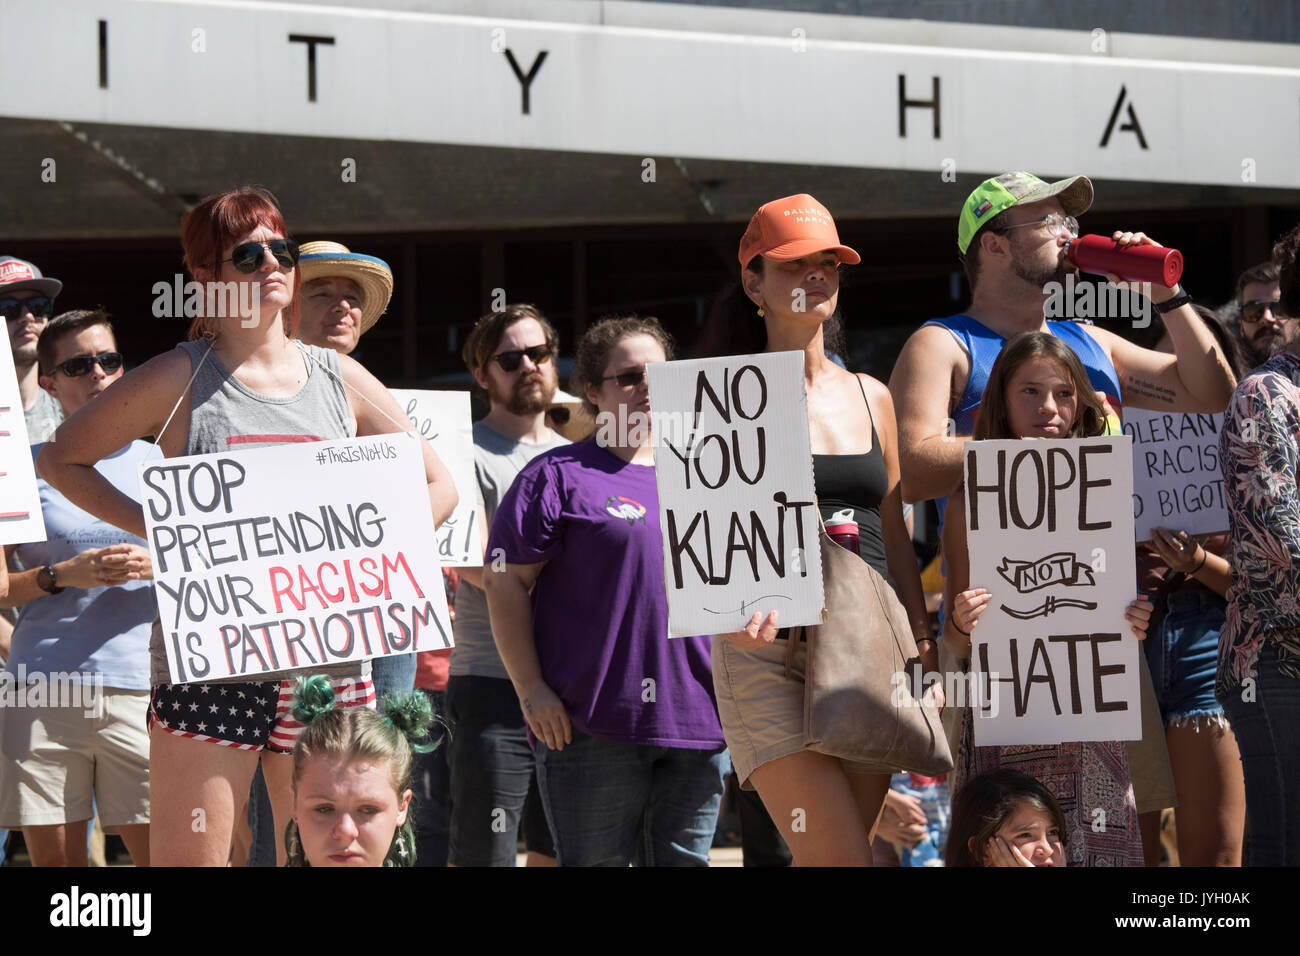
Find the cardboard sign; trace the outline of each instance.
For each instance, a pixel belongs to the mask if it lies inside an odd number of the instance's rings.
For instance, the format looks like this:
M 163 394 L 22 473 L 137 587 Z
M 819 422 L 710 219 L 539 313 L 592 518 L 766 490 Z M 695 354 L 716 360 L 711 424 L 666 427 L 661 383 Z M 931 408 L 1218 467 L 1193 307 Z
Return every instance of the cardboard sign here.
M 1162 527 L 1187 531 L 1190 535 L 1211 534 L 1226 531 L 1229 526 L 1219 454 L 1219 439 L 1224 419 L 1224 414 L 1197 414 L 1149 411 L 1130 407 L 1125 409 L 1123 431 L 1133 439 L 1134 492 L 1133 499 L 1136 541 L 1150 541 L 1152 528 Z
M 1132 492 L 1131 439 L 1121 436 L 1066 440 L 968 442 L 965 450 L 963 499 L 966 511 L 971 587 L 984 587 L 992 596 L 973 633 L 971 665 L 975 684 L 975 743 L 980 746 L 1128 740 L 1141 738 L 1138 662 L 1140 647 L 1123 614 L 1135 595 L 1136 576 L 1131 515 L 1125 504 Z
M 140 465 L 141 493 L 163 633 L 172 681 L 179 683 L 229 677 L 261 680 L 266 673 L 311 669 L 347 661 L 450 647 L 452 638 L 420 448 L 413 436 L 393 434 L 149 461 Z
M 478 525 L 479 496 L 474 457 L 470 396 L 468 392 L 389 389 L 416 429 L 430 444 L 451 473 L 459 498 L 456 509 L 436 531 L 438 555 L 441 566 L 482 566 L 484 546 Z
M 10 344 L 7 338 L 0 350 L 0 545 L 28 543 L 43 541 L 47 539 L 36 480 L 33 457 L 28 438 L 22 400 L 19 392 Z
M 671 637 L 732 632 L 741 629 L 755 612 L 778 611 L 781 626 L 819 624 L 824 604 L 816 508 L 801 351 L 652 364 L 647 366 Z

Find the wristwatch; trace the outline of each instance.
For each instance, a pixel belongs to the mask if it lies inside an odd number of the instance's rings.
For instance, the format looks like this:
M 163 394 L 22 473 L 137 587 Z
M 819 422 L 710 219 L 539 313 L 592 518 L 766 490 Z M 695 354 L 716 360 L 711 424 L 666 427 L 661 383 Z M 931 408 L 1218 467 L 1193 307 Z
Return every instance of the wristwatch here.
M 46 565 L 39 570 L 37 575 L 36 582 L 40 588 L 50 594 L 58 594 L 65 589 L 57 585 L 57 575 L 53 565 Z
M 1159 314 L 1163 315 L 1192 301 L 1192 296 L 1179 284 L 1175 290 L 1175 295 L 1170 299 L 1162 303 L 1153 304 L 1154 310 Z

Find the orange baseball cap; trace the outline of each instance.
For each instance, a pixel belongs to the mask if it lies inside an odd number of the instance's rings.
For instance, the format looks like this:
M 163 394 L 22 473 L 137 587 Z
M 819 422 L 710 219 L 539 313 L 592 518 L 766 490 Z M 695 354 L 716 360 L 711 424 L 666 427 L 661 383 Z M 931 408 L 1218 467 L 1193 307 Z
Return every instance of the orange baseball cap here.
M 760 207 L 751 220 L 739 246 L 739 260 L 743 269 L 757 254 L 784 261 L 797 259 L 826 249 L 834 249 L 841 263 L 852 265 L 861 262 L 861 257 L 855 250 L 840 243 L 836 227 L 829 211 L 810 194 L 798 194 L 769 202 Z

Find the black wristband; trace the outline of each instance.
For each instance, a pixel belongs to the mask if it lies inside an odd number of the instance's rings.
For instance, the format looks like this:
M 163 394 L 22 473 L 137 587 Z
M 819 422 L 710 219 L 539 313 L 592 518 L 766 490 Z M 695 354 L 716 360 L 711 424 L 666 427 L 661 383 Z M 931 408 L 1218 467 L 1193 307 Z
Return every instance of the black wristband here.
M 970 632 L 963 631 L 956 623 L 954 618 L 950 613 L 949 617 L 949 621 L 954 629 L 960 634 L 967 637 L 971 637 Z
M 47 565 L 39 569 L 36 580 L 38 587 L 50 594 L 58 594 L 65 589 L 57 585 L 57 575 L 52 565 Z M 44 579 L 49 579 L 47 583 Z
M 1203 557 L 1196 567 L 1187 573 L 1188 576 L 1193 576 L 1203 568 L 1208 557 L 1208 550 L 1202 546 Z
M 1192 296 L 1179 284 L 1176 289 L 1174 297 L 1162 303 L 1157 303 L 1153 306 L 1155 311 L 1159 314 L 1163 315 L 1192 301 Z

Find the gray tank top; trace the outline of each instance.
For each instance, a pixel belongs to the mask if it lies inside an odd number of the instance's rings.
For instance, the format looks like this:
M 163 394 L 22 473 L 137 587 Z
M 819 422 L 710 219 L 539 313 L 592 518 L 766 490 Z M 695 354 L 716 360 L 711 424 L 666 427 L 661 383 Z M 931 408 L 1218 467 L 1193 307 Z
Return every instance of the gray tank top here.
M 191 409 L 185 455 L 195 455 L 257 448 L 293 442 L 303 442 L 351 437 L 353 423 L 335 352 L 297 342 L 307 367 L 307 381 L 296 395 L 275 398 L 254 392 L 238 380 L 209 349 L 209 343 L 203 339 L 179 343 L 178 348 L 189 354 L 191 369 L 199 368 L 191 388 Z M 152 684 L 170 683 L 160 622 L 155 620 L 150 644 Z M 356 661 L 309 669 L 333 677 L 370 677 L 370 661 Z M 281 679 L 287 672 L 278 671 L 263 675 L 209 680 L 204 683 L 225 683 Z

